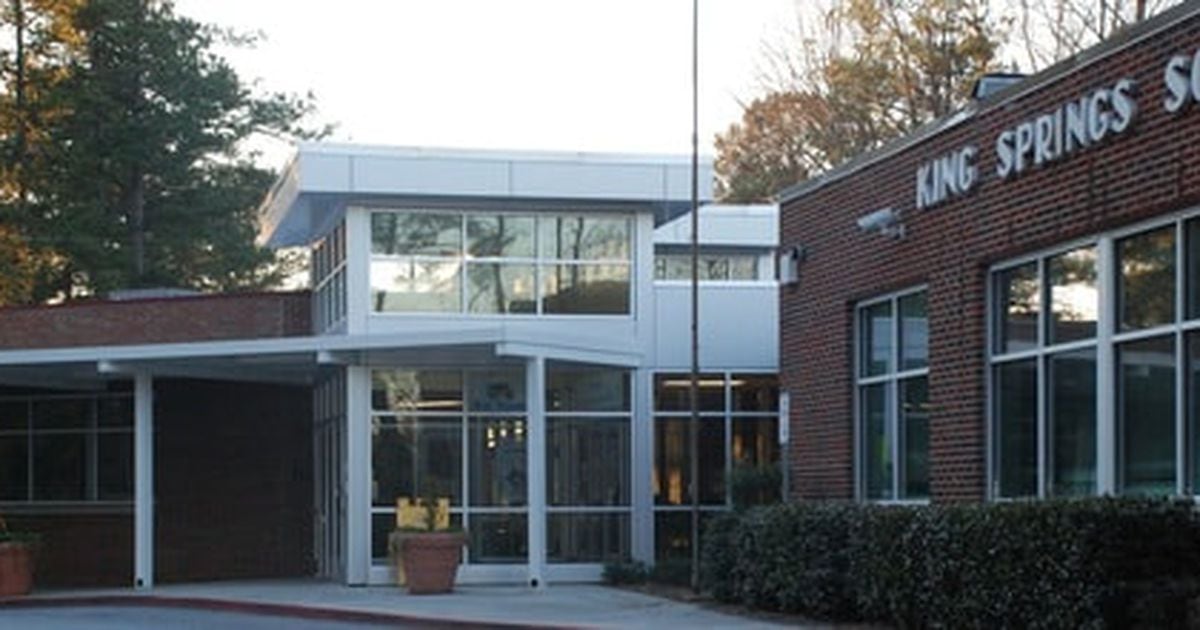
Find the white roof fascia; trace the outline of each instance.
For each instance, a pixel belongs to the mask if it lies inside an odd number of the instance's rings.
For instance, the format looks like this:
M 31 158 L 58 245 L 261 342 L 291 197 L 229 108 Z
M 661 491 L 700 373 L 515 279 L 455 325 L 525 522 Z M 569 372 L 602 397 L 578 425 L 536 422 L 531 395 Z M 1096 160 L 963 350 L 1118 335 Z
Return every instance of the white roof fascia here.
M 691 162 L 688 156 L 520 151 L 498 151 L 302 143 L 260 208 L 260 243 L 276 247 L 309 244 L 335 223 L 342 204 L 374 197 L 381 199 L 515 201 L 547 201 L 576 207 L 606 203 L 646 204 L 648 209 L 660 204 L 689 202 L 691 195 Z M 712 157 L 702 157 L 699 172 L 701 201 L 711 200 L 713 174 Z
M 778 246 L 778 206 L 770 204 L 737 205 L 729 204 L 709 204 L 700 206 L 700 225 L 699 242 L 701 246 L 760 248 L 774 248 Z M 691 213 L 686 213 L 656 228 L 654 234 L 654 245 L 690 246 L 691 232 Z
M 606 357 L 605 363 L 633 360 L 640 362 L 641 353 L 631 347 L 614 349 L 612 340 L 573 336 L 568 340 L 546 340 L 545 335 L 516 334 L 499 326 L 483 326 L 438 332 L 372 335 L 333 335 L 221 341 L 12 350 L 0 351 L 0 367 L 51 365 L 67 363 L 96 363 L 100 366 L 118 366 L 132 362 L 170 359 L 211 358 L 256 355 L 260 356 L 311 353 L 316 358 L 338 352 L 395 348 L 432 348 L 440 346 L 496 345 L 498 349 L 506 343 L 512 352 L 496 352 L 500 355 L 508 354 L 539 355 L 553 358 L 573 351 L 578 356 Z M 519 348 L 526 352 L 514 352 Z
M 514 341 L 508 341 L 497 344 L 496 351 L 497 356 L 541 357 L 551 360 L 636 368 L 643 364 L 643 354 L 638 352 L 603 350 L 562 345 L 542 344 Z

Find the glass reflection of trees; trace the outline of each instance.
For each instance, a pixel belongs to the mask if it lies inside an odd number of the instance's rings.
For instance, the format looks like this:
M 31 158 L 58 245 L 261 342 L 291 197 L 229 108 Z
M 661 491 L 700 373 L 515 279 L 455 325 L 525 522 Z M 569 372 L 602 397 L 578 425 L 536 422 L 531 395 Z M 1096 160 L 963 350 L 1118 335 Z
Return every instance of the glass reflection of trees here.
M 1033 347 L 1037 342 L 1037 323 L 1041 305 L 1040 286 L 1036 262 L 999 272 L 998 277 L 998 285 L 1002 322 L 998 329 L 997 345 L 1000 352 L 1010 352 Z
M 1051 344 L 1095 337 L 1099 305 L 1096 262 L 1097 252 L 1095 245 L 1070 251 L 1047 260 L 1048 283 L 1051 291 L 1050 296 L 1052 319 L 1049 331 Z
M 372 213 L 372 288 L 374 311 L 463 311 L 477 313 L 532 313 L 540 311 L 546 313 L 624 314 L 629 312 L 631 223 L 625 216 L 544 216 L 406 211 Z M 537 283 L 539 262 L 542 283 Z
M 1173 322 L 1175 317 L 1175 226 L 1163 228 L 1124 239 L 1118 242 L 1119 293 L 1120 330 L 1142 329 Z

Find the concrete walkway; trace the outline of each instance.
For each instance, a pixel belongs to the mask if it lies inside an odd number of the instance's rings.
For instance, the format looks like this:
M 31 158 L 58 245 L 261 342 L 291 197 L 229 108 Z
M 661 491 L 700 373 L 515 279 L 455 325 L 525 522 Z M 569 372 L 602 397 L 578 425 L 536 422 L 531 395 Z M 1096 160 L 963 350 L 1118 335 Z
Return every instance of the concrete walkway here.
M 226 582 L 161 586 L 149 591 L 135 591 L 131 589 L 41 592 L 23 600 L 21 606 L 128 602 L 132 604 L 171 605 L 328 619 L 343 619 L 377 623 L 427 621 L 433 625 L 460 624 L 468 626 L 494 624 L 531 627 L 614 628 L 761 628 L 784 627 L 758 620 L 724 614 L 700 606 L 597 585 L 554 585 L 538 591 L 516 586 L 460 586 L 451 595 L 411 596 L 394 587 L 348 587 L 315 580 Z M 0 620 L 4 614 L 4 604 L 0 601 Z

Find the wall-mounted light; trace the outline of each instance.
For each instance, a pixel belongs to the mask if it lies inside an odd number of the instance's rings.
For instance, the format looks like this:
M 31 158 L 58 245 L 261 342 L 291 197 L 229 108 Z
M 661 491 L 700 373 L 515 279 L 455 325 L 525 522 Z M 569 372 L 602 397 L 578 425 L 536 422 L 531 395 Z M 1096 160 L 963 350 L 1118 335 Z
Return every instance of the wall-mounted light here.
M 894 238 L 902 238 L 904 234 L 904 227 L 898 212 L 889 207 L 867 214 L 856 220 L 857 225 L 861 231 L 877 233 Z
M 784 285 L 791 285 L 799 282 L 799 272 L 800 264 L 805 260 L 807 253 L 806 249 L 802 246 L 796 245 L 781 249 L 779 253 L 778 266 L 779 282 Z

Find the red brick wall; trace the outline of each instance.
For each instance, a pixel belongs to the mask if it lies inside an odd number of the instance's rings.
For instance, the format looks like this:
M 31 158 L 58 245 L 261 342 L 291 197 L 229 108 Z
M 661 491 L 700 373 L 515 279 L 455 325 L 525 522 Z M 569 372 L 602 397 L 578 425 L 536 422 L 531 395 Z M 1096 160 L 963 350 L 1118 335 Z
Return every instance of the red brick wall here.
M 306 387 L 164 379 L 155 383 L 155 421 L 156 579 L 163 582 L 311 576 L 313 570 L 312 495 L 311 389 Z M 63 507 L 31 511 L 28 507 L 8 516 L 10 529 L 40 533 L 42 541 L 36 564 L 36 587 L 131 586 L 133 570 L 133 523 L 131 506 L 103 511 Z
M 979 500 L 985 495 L 985 388 L 986 270 L 992 263 L 1189 206 L 1200 200 L 1200 106 L 1193 104 L 1179 117 L 1163 110 L 1163 67 L 1173 54 L 1191 55 L 1200 45 L 1200 18 L 1189 18 L 1154 36 L 1056 80 L 1007 104 L 990 107 L 968 122 L 785 204 L 781 212 L 781 243 L 807 247 L 807 260 L 800 265 L 800 285 L 781 289 L 781 366 L 783 385 L 792 392 L 791 485 L 796 498 L 849 498 L 853 496 L 852 315 L 856 301 L 918 284 L 929 286 L 931 438 L 931 486 L 935 501 Z M 1109 87 L 1122 77 L 1134 77 L 1139 87 L 1137 120 L 1129 130 L 1073 155 L 1003 182 L 996 177 L 994 143 L 999 132 L 1100 87 Z M 966 144 L 976 144 L 982 181 L 970 195 L 920 212 L 914 208 L 916 170 L 921 163 Z M 907 232 L 902 241 L 859 232 L 855 219 L 889 205 L 902 213 Z
M 116 301 L 82 301 L 53 306 L 17 307 L 0 309 L 0 349 L 36 348 L 196 341 L 293 336 L 310 334 L 310 294 L 306 291 L 208 295 L 189 297 Z

